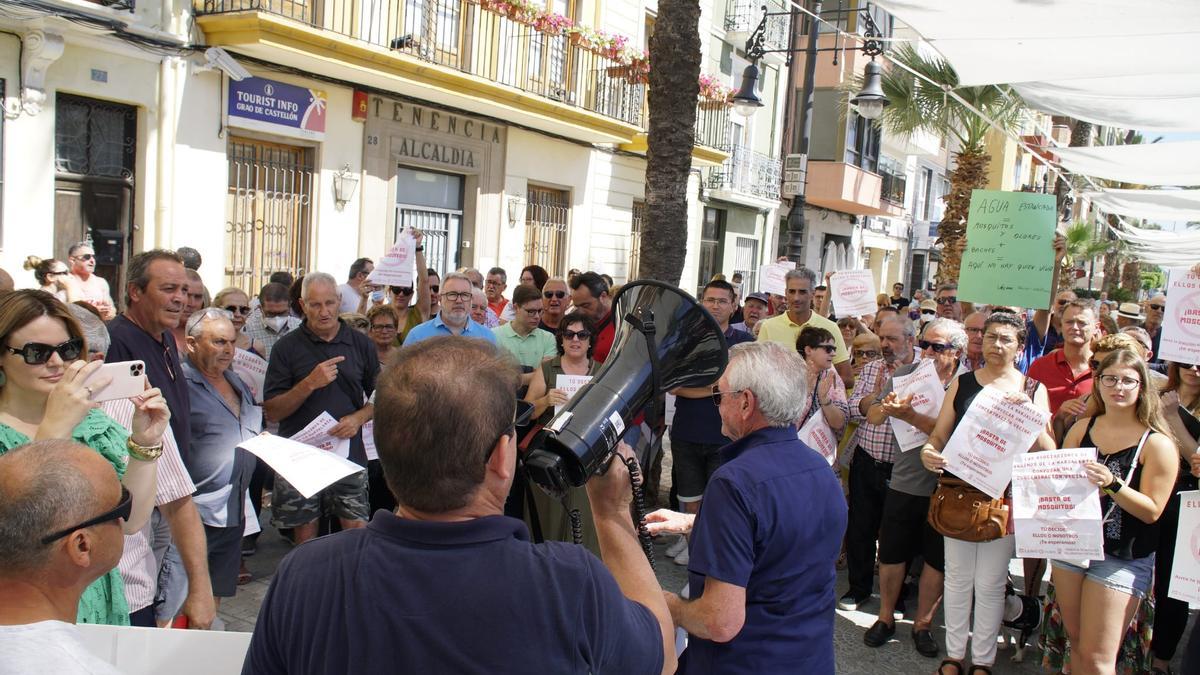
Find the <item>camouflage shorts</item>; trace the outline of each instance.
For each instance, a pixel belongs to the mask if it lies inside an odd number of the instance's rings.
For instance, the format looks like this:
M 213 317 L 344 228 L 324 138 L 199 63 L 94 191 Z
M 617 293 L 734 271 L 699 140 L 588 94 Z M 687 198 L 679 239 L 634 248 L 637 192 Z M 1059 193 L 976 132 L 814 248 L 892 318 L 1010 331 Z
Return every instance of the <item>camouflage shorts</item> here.
M 272 503 L 272 522 L 276 528 L 295 528 L 317 520 L 321 515 L 323 509 L 332 516 L 345 520 L 369 520 L 366 470 L 345 477 L 327 487 L 311 497 L 307 499 L 279 474 L 275 475 Z

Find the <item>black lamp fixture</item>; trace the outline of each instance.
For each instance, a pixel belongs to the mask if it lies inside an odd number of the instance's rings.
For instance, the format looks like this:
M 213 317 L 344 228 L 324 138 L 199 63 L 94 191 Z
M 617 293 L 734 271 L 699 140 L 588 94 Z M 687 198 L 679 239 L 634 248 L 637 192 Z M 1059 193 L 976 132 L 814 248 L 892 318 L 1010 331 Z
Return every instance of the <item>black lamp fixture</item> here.
M 882 74 L 882 67 L 873 59 L 866 64 L 864 71 L 864 87 L 857 95 L 850 99 L 850 103 L 856 106 L 859 115 L 864 118 L 870 120 L 878 119 L 883 113 L 884 107 L 890 104 L 883 91 L 881 82 Z

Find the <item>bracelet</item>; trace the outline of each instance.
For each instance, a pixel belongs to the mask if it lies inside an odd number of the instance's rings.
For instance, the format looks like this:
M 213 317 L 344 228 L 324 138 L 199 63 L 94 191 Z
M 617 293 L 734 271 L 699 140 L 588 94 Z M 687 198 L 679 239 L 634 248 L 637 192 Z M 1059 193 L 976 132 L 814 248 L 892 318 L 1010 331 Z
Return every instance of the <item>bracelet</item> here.
M 1116 493 L 1120 492 L 1120 490 L 1126 487 L 1124 481 L 1118 477 L 1114 476 L 1113 480 L 1102 488 L 1102 491 L 1110 496 L 1115 497 Z M 1114 490 L 1114 485 L 1116 486 Z
M 415 252 L 422 252 L 424 251 L 424 247 L 425 246 L 421 245 L 420 246 L 416 246 L 414 249 Z
M 150 462 L 159 459 L 163 452 L 163 445 L 161 442 L 155 445 L 149 446 L 143 446 L 135 443 L 130 436 L 127 440 L 126 445 L 130 456 L 141 461 Z

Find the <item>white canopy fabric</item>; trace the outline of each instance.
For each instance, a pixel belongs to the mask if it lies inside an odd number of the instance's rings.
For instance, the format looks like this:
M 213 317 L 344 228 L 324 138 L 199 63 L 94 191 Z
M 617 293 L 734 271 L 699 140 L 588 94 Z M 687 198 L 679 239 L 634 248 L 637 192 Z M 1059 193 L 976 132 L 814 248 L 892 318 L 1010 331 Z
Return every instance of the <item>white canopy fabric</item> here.
M 1195 64 L 1194 46 L 1200 43 L 1200 2 L 1191 0 L 1064 0 L 879 0 L 878 4 L 918 32 L 953 65 L 963 86 L 1010 83 L 1036 108 L 1102 124 L 1129 128 L 1180 131 L 1200 129 L 1200 75 Z
M 1200 262 L 1200 232 L 1195 231 L 1181 232 L 1171 232 L 1138 228 L 1126 225 L 1111 229 L 1116 236 L 1126 242 L 1128 251 L 1140 261 L 1165 267 L 1185 266 L 1190 267 Z
M 1109 189 L 1107 190 L 1086 192 L 1085 196 L 1091 199 L 1093 206 L 1106 212 L 1138 218 L 1175 221 L 1200 221 L 1200 189 L 1186 190 L 1131 190 Z M 1192 251 L 1193 256 L 1200 255 L 1200 251 Z
M 1200 186 L 1200 141 L 1180 141 L 1180 142 L 1084 147 L 1075 148 L 1059 147 L 1052 150 L 1060 165 L 1073 173 L 1116 181 L 1149 186 L 1169 185 L 1174 186 Z

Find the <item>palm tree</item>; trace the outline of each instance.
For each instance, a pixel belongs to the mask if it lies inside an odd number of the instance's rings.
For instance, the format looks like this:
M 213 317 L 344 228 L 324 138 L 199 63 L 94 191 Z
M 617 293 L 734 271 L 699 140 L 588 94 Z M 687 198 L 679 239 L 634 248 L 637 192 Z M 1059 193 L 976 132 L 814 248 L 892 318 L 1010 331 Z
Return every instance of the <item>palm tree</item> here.
M 1005 131 L 1016 131 L 1025 107 L 1019 97 L 1007 86 L 962 87 L 954 68 L 942 58 L 922 56 L 911 44 L 901 44 L 888 54 L 891 60 L 927 77 L 933 83 L 915 76 L 897 64 L 886 70 L 882 79 L 883 91 L 892 104 L 885 108 L 881 123 L 888 132 L 903 136 L 922 131 L 957 140 L 957 150 L 954 154 L 954 169 L 949 173 L 950 192 L 943 197 L 946 204 L 937 242 L 943 246 L 938 270 L 938 282 L 957 281 L 966 241 L 966 226 L 972 190 L 985 187 L 991 158 L 986 152 L 986 138 L 991 127 L 988 122 L 946 92 L 945 86 L 993 120 Z
M 660 280 L 673 285 L 679 284 L 685 258 L 687 235 L 687 186 L 692 160 L 701 57 L 699 31 L 700 9 L 697 0 L 659 0 L 658 14 L 649 46 L 650 62 L 648 103 L 649 107 L 646 178 L 646 221 L 642 236 L 642 256 L 639 271 L 642 278 Z
M 1076 261 L 1091 259 L 1108 251 L 1111 242 L 1107 240 L 1103 231 L 1098 236 L 1093 225 L 1083 221 L 1077 221 L 1066 229 L 1064 234 L 1066 241 L 1066 254 L 1062 262 L 1064 270 L 1059 276 L 1059 291 L 1070 289 L 1074 284 L 1075 278 L 1074 274 L 1069 272 L 1075 267 Z

